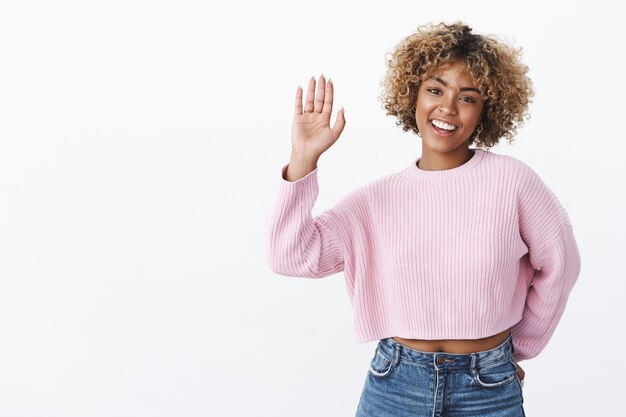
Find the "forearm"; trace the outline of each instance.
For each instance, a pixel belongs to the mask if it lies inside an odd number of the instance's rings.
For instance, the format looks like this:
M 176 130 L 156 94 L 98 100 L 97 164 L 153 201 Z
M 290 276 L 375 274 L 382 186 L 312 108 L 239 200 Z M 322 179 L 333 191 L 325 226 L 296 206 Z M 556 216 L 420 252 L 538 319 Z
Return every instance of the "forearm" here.
M 288 166 L 284 179 L 288 181 L 293 182 L 304 177 L 310 173 L 316 168 L 319 158 L 315 156 L 298 154 L 297 152 L 292 151 L 291 157 Z

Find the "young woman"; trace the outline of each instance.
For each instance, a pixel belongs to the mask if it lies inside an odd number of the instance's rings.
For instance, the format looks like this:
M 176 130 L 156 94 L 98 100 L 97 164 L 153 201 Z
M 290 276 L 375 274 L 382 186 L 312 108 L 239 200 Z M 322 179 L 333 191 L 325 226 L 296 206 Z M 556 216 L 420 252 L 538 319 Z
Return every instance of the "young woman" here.
M 343 108 L 338 113 L 336 122 L 330 127 L 334 89 L 333 83 L 321 76 L 315 93 L 316 79 L 310 79 L 304 110 L 302 106 L 302 88 L 297 88 L 292 133 L 292 151 L 289 163 L 283 166 L 275 205 L 269 216 L 267 227 L 267 260 L 271 270 L 281 275 L 320 278 L 342 271 L 354 310 L 354 324 L 358 342 L 378 341 L 357 409 L 357 416 L 524 416 L 522 388 L 524 372 L 517 362 L 537 356 L 549 341 L 564 310 L 570 292 L 580 273 L 580 258 L 569 217 L 555 195 L 530 167 L 518 159 L 488 151 L 503 138 L 511 140 L 526 116 L 532 90 L 527 67 L 520 62 L 519 51 L 492 37 L 474 34 L 469 26 L 459 22 L 452 24 L 424 25 L 397 45 L 390 57 L 381 98 L 388 115 L 395 116 L 403 130 L 415 132 L 421 139 L 422 153 L 408 167 L 362 186 L 345 196 L 337 205 L 314 217 L 310 214 L 318 193 L 317 164 L 320 156 L 337 141 L 346 124 Z

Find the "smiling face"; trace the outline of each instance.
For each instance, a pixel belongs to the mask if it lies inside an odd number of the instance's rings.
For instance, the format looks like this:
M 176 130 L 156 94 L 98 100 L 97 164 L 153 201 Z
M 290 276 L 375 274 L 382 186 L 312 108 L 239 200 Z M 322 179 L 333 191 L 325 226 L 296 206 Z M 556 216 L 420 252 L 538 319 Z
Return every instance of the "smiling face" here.
M 448 155 L 457 157 L 469 153 L 469 139 L 479 122 L 484 105 L 484 101 L 469 72 L 459 63 L 455 63 L 437 74 L 426 78 L 422 83 L 418 92 L 416 106 L 416 122 L 422 138 L 422 154 L 425 158 L 435 154 L 442 156 Z

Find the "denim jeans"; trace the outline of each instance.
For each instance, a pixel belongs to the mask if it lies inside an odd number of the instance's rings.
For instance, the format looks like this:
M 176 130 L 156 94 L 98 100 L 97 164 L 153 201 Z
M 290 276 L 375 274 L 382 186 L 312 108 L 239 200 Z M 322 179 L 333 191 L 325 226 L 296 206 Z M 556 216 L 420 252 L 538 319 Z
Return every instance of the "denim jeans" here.
M 369 367 L 355 417 L 524 417 L 522 387 L 517 373 L 511 334 L 506 341 L 494 349 L 466 354 L 458 354 L 443 352 L 425 352 L 413 349 L 388 338 L 379 341 Z

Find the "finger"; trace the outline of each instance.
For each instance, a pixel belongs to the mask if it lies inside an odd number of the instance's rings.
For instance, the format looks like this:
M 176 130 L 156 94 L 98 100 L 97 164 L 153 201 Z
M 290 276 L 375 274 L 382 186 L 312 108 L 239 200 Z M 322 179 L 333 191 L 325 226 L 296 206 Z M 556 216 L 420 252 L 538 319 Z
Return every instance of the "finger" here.
M 302 113 L 302 87 L 298 86 L 296 94 L 294 115 L 301 115 Z
M 315 101 L 314 110 L 315 112 L 320 113 L 322 112 L 324 102 L 325 90 L 325 79 L 323 74 L 322 73 L 319 80 L 317 93 Z
M 330 115 L 332 112 L 333 103 L 334 91 L 334 87 L 332 82 L 330 78 L 327 83 L 326 88 L 323 108 L 322 111 L 323 113 L 327 113 Z
M 305 112 L 313 112 L 314 105 L 315 83 L 315 77 L 312 77 L 309 83 L 306 100 L 305 108 Z
M 337 113 L 337 118 L 333 127 L 331 131 L 335 140 L 340 136 L 345 126 L 346 122 L 343 108 Z

